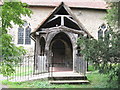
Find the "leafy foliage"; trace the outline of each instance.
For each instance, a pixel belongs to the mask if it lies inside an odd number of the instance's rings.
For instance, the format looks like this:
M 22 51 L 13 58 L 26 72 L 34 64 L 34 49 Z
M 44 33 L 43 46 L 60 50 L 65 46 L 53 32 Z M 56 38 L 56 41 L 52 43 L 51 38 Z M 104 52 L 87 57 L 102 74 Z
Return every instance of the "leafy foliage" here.
M 79 38 L 78 41 L 78 45 L 81 45 L 79 46 L 84 48 L 81 51 L 81 53 L 85 56 L 85 60 L 90 61 L 93 63 L 97 70 L 98 68 L 100 73 L 109 74 L 110 76 L 111 81 L 114 77 L 115 77 L 119 78 L 120 70 L 120 63 L 119 65 L 120 59 L 120 32 L 118 32 L 116 33 L 111 31 L 110 33 L 109 31 L 109 35 L 112 37 L 109 39 L 110 38 L 106 39 L 107 38 L 106 36 L 102 38 L 97 40 L 92 38 L 87 39 L 84 37 Z
M 115 29 L 115 27 L 118 28 L 120 27 L 120 1 L 112 2 L 111 2 L 108 0 L 107 0 L 108 8 L 110 9 L 107 9 L 107 13 L 108 12 L 105 18 L 110 25 L 111 27 L 112 25 Z
M 21 59 L 20 60 L 20 56 L 24 55 L 26 52 L 25 48 L 24 50 L 23 47 L 16 47 L 12 42 L 12 36 L 8 34 L 8 30 L 10 27 L 11 29 L 13 24 L 18 24 L 16 25 L 22 26 L 22 25 L 24 22 L 25 21 L 20 18 L 23 16 L 29 16 L 30 18 L 30 14 L 33 12 L 27 8 L 28 6 L 27 4 L 19 2 L 4 2 L 3 6 L 1 8 L 0 6 L 1 12 L 2 13 L 0 17 L 2 21 L 2 26 L 0 28 L 0 43 L 1 41 L 0 45 L 0 49 L 2 50 L 1 56 L 1 60 L 0 64 L 1 64 L 0 68 L 0 72 L 4 75 L 7 76 L 14 72 L 13 66 L 17 64 Z
M 108 12 L 105 18 L 106 19 L 108 23 L 112 28 L 108 27 L 109 31 L 108 35 L 105 35 L 105 37 L 101 37 L 100 39 L 96 40 L 92 38 L 85 39 L 87 38 L 83 37 L 82 37 L 78 39 L 78 44 L 82 47 L 84 48 L 81 51 L 81 53 L 85 56 L 85 60 L 87 60 L 93 62 L 93 63 L 98 70 L 99 68 L 99 71 L 100 73 L 109 74 L 110 78 L 110 80 L 112 80 L 116 79 L 118 81 L 118 85 L 120 85 L 120 32 L 119 30 L 120 26 L 119 28 L 120 21 L 119 23 L 120 17 L 120 7 L 119 9 L 120 2 L 107 2 L 109 5 L 109 9 L 106 11 Z M 113 30 L 117 31 L 118 32 L 113 32 Z M 109 34 L 110 38 L 108 38 L 108 36 Z
M 32 11 L 28 9 L 30 8 L 25 8 L 29 6 L 25 3 L 17 2 L 4 2 L 4 5 L 0 8 L 2 8 L 2 17 L 1 15 L 2 21 L 2 33 L 6 33 L 8 31 L 5 29 L 10 28 L 12 28 L 12 21 L 14 24 L 21 25 L 24 23 L 24 20 L 21 20 L 22 15 L 25 16 L 30 16 L 31 12 Z
M 119 4 L 118 2 L 110 2 L 108 1 L 107 3 L 109 8 L 111 8 L 107 10 L 108 13 L 105 18 L 109 24 L 113 26 L 114 25 L 118 25 L 118 18 L 120 14 L 120 12 L 118 12 Z

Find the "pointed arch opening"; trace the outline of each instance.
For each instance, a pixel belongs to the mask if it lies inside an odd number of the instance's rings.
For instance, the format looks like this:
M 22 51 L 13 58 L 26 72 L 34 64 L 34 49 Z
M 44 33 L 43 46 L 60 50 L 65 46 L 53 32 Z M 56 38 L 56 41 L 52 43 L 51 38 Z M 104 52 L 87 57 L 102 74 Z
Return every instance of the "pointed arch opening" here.
M 71 41 L 67 34 L 63 33 L 65 32 L 61 32 L 57 34 L 56 34 L 54 38 L 52 40 L 50 44 L 50 49 L 52 53 L 52 58 L 51 63 L 54 69 L 52 70 L 57 71 L 72 71 L 73 69 L 73 49 Z
M 45 42 L 46 44 L 44 37 L 41 37 L 40 40 L 40 56 L 44 56 L 45 52 Z

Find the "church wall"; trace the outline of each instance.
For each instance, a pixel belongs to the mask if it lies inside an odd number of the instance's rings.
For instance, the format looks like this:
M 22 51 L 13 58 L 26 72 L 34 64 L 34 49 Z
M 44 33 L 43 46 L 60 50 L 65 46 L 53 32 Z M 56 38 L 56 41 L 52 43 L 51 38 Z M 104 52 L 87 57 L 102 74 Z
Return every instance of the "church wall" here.
M 96 40 L 98 36 L 97 32 L 98 32 L 99 25 L 100 27 L 104 22 L 105 24 L 104 16 L 105 18 L 106 12 L 107 11 L 99 10 L 92 10 L 84 9 L 86 10 L 82 9 L 74 9 L 72 10 L 75 15 L 77 18 L 84 26 L 91 35 L 92 35 Z
M 29 24 L 30 22 L 30 27 L 32 31 L 36 30 L 34 29 L 37 28 L 40 23 L 47 18 L 50 13 L 53 9 L 54 8 L 41 8 L 35 7 L 31 7 L 29 8 L 33 11 L 33 15 L 32 13 L 31 18 L 27 17 L 23 17 L 22 15 L 22 19 L 26 20 Z M 18 44 L 18 27 L 20 26 L 16 25 L 13 24 L 13 28 L 8 30 L 10 31 L 8 33 L 12 35 L 13 37 L 13 43 L 17 46 L 22 46 L 28 51 L 27 54 L 30 55 L 34 55 L 34 44 L 35 44 L 33 40 L 31 40 L 31 44 L 29 45 L 22 44 Z
M 93 37 L 97 38 L 97 31 L 99 26 L 104 22 L 106 21 L 103 20 L 103 16 L 104 17 L 106 12 L 105 11 L 97 10 L 79 9 L 72 9 L 73 12 L 79 21 L 84 25 L 87 30 Z M 25 17 L 21 17 L 26 20 L 27 20 L 28 23 L 30 23 L 30 26 L 33 32 L 38 26 L 39 25 L 44 21 L 52 11 L 55 8 L 41 7 L 30 7 L 30 8 L 33 12 L 33 16 L 32 14 L 31 18 Z M 22 46 L 26 48 L 24 49 L 27 49 L 29 54 L 32 54 L 33 56 L 34 52 L 34 42 L 32 39 L 31 45 L 19 45 L 17 44 L 18 38 L 18 26 L 14 25 L 12 29 L 9 33 L 12 35 L 13 35 L 13 43 L 14 43 L 18 46 Z

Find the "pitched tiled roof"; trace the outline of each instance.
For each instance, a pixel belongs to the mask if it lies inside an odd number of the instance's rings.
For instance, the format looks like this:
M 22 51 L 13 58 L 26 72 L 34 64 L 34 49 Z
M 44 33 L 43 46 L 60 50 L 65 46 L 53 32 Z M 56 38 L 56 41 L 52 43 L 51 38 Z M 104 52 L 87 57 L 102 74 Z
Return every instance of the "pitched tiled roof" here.
M 26 3 L 30 5 L 31 6 L 50 6 L 48 7 L 52 6 L 50 7 L 55 7 L 59 5 L 62 1 L 67 5 L 70 7 L 79 8 L 86 8 L 101 9 L 106 9 L 106 3 L 102 0 L 43 0 L 45 1 L 41 0 L 21 0 L 21 1 Z

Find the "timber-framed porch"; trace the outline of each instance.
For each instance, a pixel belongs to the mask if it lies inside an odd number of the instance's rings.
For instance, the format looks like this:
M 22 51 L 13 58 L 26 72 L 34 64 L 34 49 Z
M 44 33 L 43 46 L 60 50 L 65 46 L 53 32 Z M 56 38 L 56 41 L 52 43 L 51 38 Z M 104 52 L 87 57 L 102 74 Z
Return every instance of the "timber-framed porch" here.
M 77 39 L 81 36 L 87 37 L 91 36 L 87 31 L 83 25 L 78 20 L 72 12 L 69 7 L 62 2 L 59 6 L 55 8 L 51 14 L 45 19 L 43 23 L 38 26 L 35 31 L 31 33 L 31 37 L 34 39 L 35 43 L 35 51 L 34 66 L 34 70 L 35 70 L 34 74 L 50 73 L 49 74 L 50 76 L 48 77 L 53 77 L 54 72 L 55 73 L 59 73 L 66 72 L 66 76 L 68 72 L 77 73 L 80 75 L 84 75 L 85 76 L 87 69 L 87 63 L 84 59 L 84 58 L 80 53 L 80 48 L 82 48 L 77 45 Z M 44 60 L 40 59 L 43 58 L 44 58 Z

